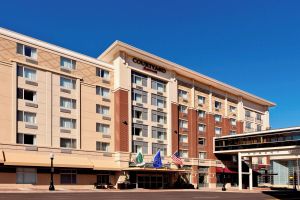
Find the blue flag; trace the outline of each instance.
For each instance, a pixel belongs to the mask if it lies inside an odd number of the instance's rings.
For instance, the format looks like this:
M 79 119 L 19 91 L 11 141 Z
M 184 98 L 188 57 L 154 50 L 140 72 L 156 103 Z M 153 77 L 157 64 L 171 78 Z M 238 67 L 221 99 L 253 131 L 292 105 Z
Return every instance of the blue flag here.
M 161 168 L 163 166 L 162 163 L 161 159 L 160 150 L 158 150 L 153 159 L 153 167 L 156 168 Z

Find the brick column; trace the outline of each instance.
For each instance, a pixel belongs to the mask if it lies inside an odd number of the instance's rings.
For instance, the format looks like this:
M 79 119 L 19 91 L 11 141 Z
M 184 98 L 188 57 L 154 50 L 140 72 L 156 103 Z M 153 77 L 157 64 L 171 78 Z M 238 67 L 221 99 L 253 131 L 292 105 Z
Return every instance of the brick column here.
M 206 114 L 206 124 L 207 128 L 206 135 L 207 142 L 206 146 L 207 158 L 210 159 L 216 159 L 216 158 L 213 152 L 213 138 L 215 135 L 215 122 L 214 115 L 210 114 Z
M 195 166 L 192 166 L 191 180 L 191 184 L 193 184 L 196 189 L 198 185 L 199 172 L 198 174 L 198 166 L 194 165 Z
M 244 131 L 244 122 L 242 121 L 237 121 L 237 134 L 243 133 Z
M 128 119 L 129 121 L 128 108 L 128 91 L 120 89 L 116 91 L 114 93 L 114 103 L 115 109 L 114 107 L 115 126 L 114 124 L 115 132 L 115 151 L 129 152 L 129 124 Z
M 197 114 L 196 110 L 192 109 L 188 109 L 188 135 L 189 153 L 189 158 L 198 158 L 198 141 L 197 120 Z
M 171 133 L 172 141 L 172 150 L 171 154 L 172 154 L 177 151 L 178 151 L 179 145 L 179 140 L 178 119 L 178 105 L 174 103 L 171 103 L 171 109 L 172 117 L 171 115 L 172 121 L 171 119 L 172 123 Z
M 223 121 L 222 129 L 222 136 L 229 135 L 230 128 L 231 126 L 230 121 L 231 120 L 227 118 L 223 118 L 223 119 L 222 123 Z
M 210 167 L 209 170 L 209 181 L 208 179 L 209 183 L 209 187 L 212 188 L 216 188 L 217 179 L 216 172 L 216 167 Z

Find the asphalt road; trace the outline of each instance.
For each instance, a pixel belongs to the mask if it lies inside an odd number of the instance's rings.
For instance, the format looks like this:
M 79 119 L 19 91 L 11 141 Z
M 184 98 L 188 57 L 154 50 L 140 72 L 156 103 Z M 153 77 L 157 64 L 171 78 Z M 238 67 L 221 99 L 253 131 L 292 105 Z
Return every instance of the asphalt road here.
M 300 193 L 272 192 L 268 193 L 270 194 L 258 193 L 243 193 L 221 192 L 201 192 L 195 191 L 191 192 L 185 191 L 180 192 L 176 191 L 172 192 L 172 191 L 157 192 L 153 191 L 151 192 L 98 192 L 74 193 L 70 192 L 64 193 L 51 192 L 39 193 L 4 193 L 0 194 L 0 200 L 40 200 L 44 199 L 49 200 L 53 199 L 58 200 L 97 200 L 101 199 L 116 200 L 121 200 L 125 199 L 134 200 L 198 200 L 220 200 L 218 199 L 227 200 L 233 200 L 237 199 L 248 200 L 259 200 L 282 199 L 300 199 Z

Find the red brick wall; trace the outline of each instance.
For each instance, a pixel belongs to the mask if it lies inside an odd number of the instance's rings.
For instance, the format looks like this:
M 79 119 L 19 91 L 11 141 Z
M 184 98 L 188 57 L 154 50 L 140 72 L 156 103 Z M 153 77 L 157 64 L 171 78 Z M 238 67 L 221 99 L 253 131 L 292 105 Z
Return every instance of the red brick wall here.
M 129 125 L 128 118 L 129 120 L 128 111 L 128 106 L 129 108 L 128 99 L 128 91 L 125 91 L 120 89 L 114 92 L 114 102 L 115 108 L 114 112 L 115 122 L 115 151 L 120 151 L 127 152 L 129 151 L 129 147 L 128 143 L 129 139 Z M 123 123 L 127 121 L 127 125 Z
M 245 132 L 244 131 L 244 122 L 242 121 L 237 121 L 237 131 L 236 129 L 237 133 L 238 134 Z
M 215 135 L 215 122 L 214 115 L 210 114 L 206 114 L 206 149 L 205 147 L 207 154 L 207 158 L 210 159 L 216 159 L 216 158 L 213 152 L 213 138 Z
M 192 109 L 189 109 L 188 112 L 188 135 L 189 153 L 189 158 L 197 158 L 198 156 L 198 139 L 197 122 L 197 114 L 196 110 Z
M 179 140 L 178 142 L 179 137 L 178 122 L 178 105 L 173 103 L 171 105 L 171 109 L 172 117 L 171 115 L 172 125 L 172 131 L 171 129 L 172 133 L 171 132 L 172 136 L 172 153 L 171 151 L 172 155 L 175 151 L 178 151 L 178 144 Z

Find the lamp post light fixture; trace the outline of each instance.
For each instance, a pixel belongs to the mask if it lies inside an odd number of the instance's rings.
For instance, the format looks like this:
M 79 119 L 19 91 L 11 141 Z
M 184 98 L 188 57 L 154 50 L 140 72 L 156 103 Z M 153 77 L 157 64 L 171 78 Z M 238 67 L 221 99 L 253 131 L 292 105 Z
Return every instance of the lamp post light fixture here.
M 51 176 L 49 188 L 49 191 L 54 191 L 55 190 L 53 178 L 54 169 L 53 165 L 54 155 L 53 153 L 50 153 L 51 167 Z
M 226 185 L 225 180 L 225 174 L 224 169 L 225 171 L 225 167 L 224 164 L 222 168 L 223 168 L 222 176 L 223 174 L 223 184 L 222 191 L 226 191 L 225 183 Z

